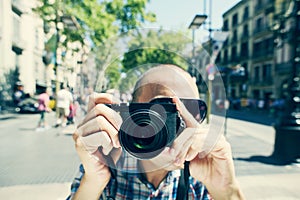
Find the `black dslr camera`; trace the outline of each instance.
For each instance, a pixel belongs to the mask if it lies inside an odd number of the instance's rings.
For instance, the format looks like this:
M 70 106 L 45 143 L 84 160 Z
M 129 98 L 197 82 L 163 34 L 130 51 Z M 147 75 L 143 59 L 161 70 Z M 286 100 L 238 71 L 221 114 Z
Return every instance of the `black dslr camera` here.
M 119 131 L 119 140 L 122 147 L 130 154 L 139 159 L 149 159 L 154 157 L 163 151 L 166 146 L 171 146 L 175 138 L 182 132 L 185 127 L 185 124 L 171 98 L 157 98 L 148 103 L 132 103 L 110 104 L 108 106 L 119 113 L 122 117 L 123 121 Z M 207 107 L 205 103 L 198 99 L 180 99 L 193 116 L 201 123 L 205 119 Z

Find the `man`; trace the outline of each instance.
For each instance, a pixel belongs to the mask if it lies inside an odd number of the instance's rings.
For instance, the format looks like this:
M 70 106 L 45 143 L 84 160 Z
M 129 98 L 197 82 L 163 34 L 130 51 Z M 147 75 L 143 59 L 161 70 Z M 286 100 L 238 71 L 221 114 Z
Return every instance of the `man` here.
M 189 176 L 184 185 L 189 199 L 244 199 L 234 173 L 234 167 L 229 143 L 225 139 L 223 135 L 216 140 L 210 152 L 206 151 L 204 142 L 208 132 L 202 128 L 191 114 L 187 110 L 179 98 L 199 98 L 197 88 L 194 81 L 187 72 L 173 65 L 161 65 L 148 70 L 137 83 L 133 95 L 133 102 L 145 103 L 159 97 L 171 97 L 185 123 L 186 127 L 174 141 L 171 147 L 167 147 L 157 156 L 151 159 L 145 159 L 139 160 L 134 158 L 121 148 L 118 136 L 118 131 L 122 122 L 121 116 L 104 104 L 111 103 L 119 103 L 107 94 L 95 94 L 90 97 L 89 112 L 74 134 L 73 137 L 76 144 L 76 149 L 82 163 L 80 176 L 72 183 L 72 194 L 68 199 L 177 199 L 181 192 L 181 170 L 186 162 L 189 161 Z M 111 162 L 116 163 L 117 171 L 115 175 L 113 172 Z M 107 161 L 108 156 L 113 160 Z
M 57 118 L 56 126 L 57 128 L 60 124 L 63 127 L 65 127 L 67 123 L 67 118 L 70 112 L 70 106 L 73 102 L 73 98 L 72 94 L 69 90 L 69 88 L 65 85 L 64 84 L 62 88 L 59 92 L 58 90 L 56 101 L 56 107 L 58 115 Z

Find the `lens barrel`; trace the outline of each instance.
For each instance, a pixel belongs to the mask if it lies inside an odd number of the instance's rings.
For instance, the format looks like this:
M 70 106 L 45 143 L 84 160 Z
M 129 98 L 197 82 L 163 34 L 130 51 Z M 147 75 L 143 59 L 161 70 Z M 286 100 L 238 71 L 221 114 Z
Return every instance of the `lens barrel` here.
M 130 154 L 139 159 L 150 159 L 156 156 L 163 151 L 164 147 L 168 144 L 168 129 L 166 126 L 166 120 L 157 112 L 152 110 L 146 109 L 141 109 L 134 112 L 129 115 L 123 122 L 120 128 L 119 133 L 119 139 L 122 147 Z

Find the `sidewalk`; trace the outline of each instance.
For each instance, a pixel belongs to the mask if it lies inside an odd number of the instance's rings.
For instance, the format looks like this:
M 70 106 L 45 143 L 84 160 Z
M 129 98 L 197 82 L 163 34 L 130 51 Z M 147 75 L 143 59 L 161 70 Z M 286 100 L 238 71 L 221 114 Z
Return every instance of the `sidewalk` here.
M 299 187 L 300 183 L 300 164 L 280 165 L 269 164 L 268 162 L 273 151 L 275 138 L 275 131 L 273 127 L 260 124 L 243 121 L 230 118 L 228 120 L 228 125 L 229 129 L 226 136 L 232 147 L 235 166 L 237 177 L 240 184 L 247 199 L 264 200 L 285 200 L 300 199 Z
M 10 200 L 17 200 L 21 199 L 26 200 L 62 200 L 66 199 L 70 192 L 70 189 L 71 183 L 54 183 L 50 184 L 28 185 L 13 186 L 7 187 L 0 187 L 0 197 L 1 199 Z

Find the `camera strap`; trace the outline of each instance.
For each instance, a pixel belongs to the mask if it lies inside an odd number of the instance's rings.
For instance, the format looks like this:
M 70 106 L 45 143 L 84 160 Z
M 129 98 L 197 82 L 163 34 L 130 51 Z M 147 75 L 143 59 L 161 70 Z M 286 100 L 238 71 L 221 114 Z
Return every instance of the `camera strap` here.
M 189 181 L 190 174 L 189 169 L 189 163 L 187 160 L 184 164 L 184 169 L 181 170 L 181 174 L 179 180 L 177 191 L 176 200 L 188 200 Z

